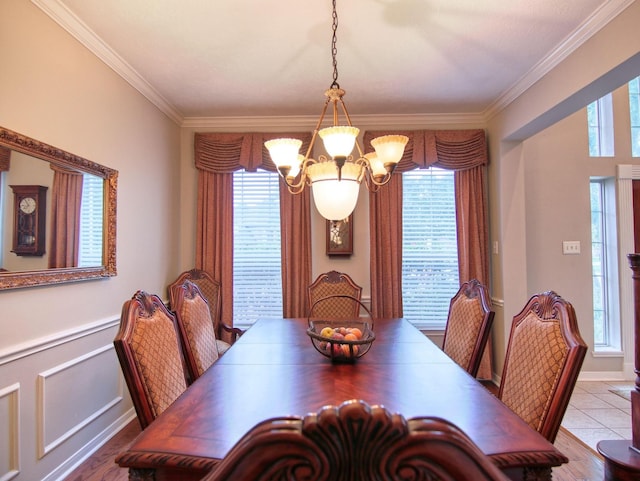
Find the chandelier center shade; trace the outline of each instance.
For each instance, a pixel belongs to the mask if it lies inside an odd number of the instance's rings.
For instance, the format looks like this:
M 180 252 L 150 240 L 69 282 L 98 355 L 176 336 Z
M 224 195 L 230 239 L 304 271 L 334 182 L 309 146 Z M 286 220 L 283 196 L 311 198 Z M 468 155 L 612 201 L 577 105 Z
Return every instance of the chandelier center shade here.
M 373 192 L 389 181 L 398 163 L 402 157 L 409 137 L 401 135 L 386 135 L 370 140 L 375 151 L 365 154 L 358 141 L 359 129 L 353 126 L 343 99 L 345 92 L 338 84 L 337 55 L 337 32 L 338 20 L 336 8 L 336 0 L 332 0 L 333 13 L 331 50 L 333 67 L 333 80 L 329 89 L 325 91 L 326 100 L 308 148 L 304 155 L 298 153 L 302 143 L 299 139 L 283 138 L 270 140 L 264 143 L 290 193 L 297 194 L 302 192 L 306 186 L 311 185 L 315 205 L 319 213 L 326 219 L 335 221 L 347 218 L 354 210 L 357 202 L 360 184 L 364 181 L 368 189 Z M 329 156 L 320 155 L 317 160 L 310 157 L 318 135 L 322 140 L 325 150 Z M 322 129 L 323 121 L 330 105 L 332 110 L 332 125 Z M 340 111 L 344 120 L 340 125 Z M 357 155 L 352 155 L 355 147 Z

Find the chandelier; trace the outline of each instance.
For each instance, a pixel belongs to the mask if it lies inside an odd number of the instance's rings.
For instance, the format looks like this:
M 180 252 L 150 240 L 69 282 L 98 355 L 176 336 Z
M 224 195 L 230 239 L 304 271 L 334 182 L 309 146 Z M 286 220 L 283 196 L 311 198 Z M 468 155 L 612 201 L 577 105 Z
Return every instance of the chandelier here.
M 286 184 L 290 193 L 297 194 L 301 193 L 307 185 L 311 186 L 315 205 L 320 214 L 325 218 L 332 221 L 346 219 L 353 211 L 357 202 L 360 184 L 364 178 L 367 189 L 374 192 L 389 181 L 395 168 L 402 157 L 408 137 L 401 135 L 386 135 L 371 140 L 371 144 L 376 151 L 365 154 L 357 139 L 360 130 L 352 125 L 343 97 L 346 92 L 338 85 L 337 54 L 337 33 L 338 19 L 336 9 L 336 0 L 332 0 L 332 27 L 333 33 L 331 47 L 333 70 L 333 80 L 329 89 L 325 91 L 326 100 L 305 155 L 298 153 L 303 141 L 298 139 L 282 138 L 266 141 L 265 145 L 281 177 Z M 310 157 L 318 134 L 322 140 L 325 150 L 329 156 L 321 155 L 316 160 Z M 332 126 L 321 128 L 329 105 L 332 105 L 333 121 Z M 345 120 L 343 124 L 339 124 L 339 110 L 341 110 Z M 355 146 L 357 150 L 357 158 L 352 155 Z

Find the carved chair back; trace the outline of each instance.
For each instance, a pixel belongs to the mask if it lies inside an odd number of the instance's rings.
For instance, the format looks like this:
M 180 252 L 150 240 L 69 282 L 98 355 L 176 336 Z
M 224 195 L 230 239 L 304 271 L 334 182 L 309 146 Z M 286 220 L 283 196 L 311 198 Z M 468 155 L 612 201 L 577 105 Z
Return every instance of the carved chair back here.
M 473 376 L 477 374 L 490 333 L 495 313 L 491 308 L 487 287 L 475 279 L 463 283 L 455 296 L 451 299 L 443 343 L 443 349 L 446 354 Z
M 352 300 L 346 297 L 334 297 L 322 302 L 316 302 L 322 299 L 337 295 L 350 297 L 360 301 L 361 297 L 362 288 L 355 283 L 347 274 L 336 271 L 329 271 L 318 276 L 314 282 L 308 288 L 308 300 L 310 308 L 313 306 L 313 313 L 309 313 L 314 317 L 330 319 L 347 319 L 359 317 L 360 309 L 360 303 Z
M 553 291 L 532 296 L 521 312 L 514 317 L 510 334 L 498 397 L 533 428 L 537 430 L 551 442 L 554 442 L 588 348 L 580 335 L 573 306 Z
M 123 306 L 119 330 L 114 340 L 114 346 L 142 429 L 146 428 L 150 423 L 180 396 L 187 386 L 187 381 L 181 347 L 175 317 L 167 309 L 162 301 L 158 296 L 141 291 L 137 291 L 130 300 L 126 301 Z
M 195 381 L 202 374 L 217 360 L 219 356 L 213 322 L 211 318 L 208 304 L 197 285 L 185 279 L 181 285 L 172 285 L 172 307 L 175 313 L 180 336 L 184 350 L 184 355 L 191 382 Z
M 221 304 L 220 283 L 216 280 L 206 271 L 198 269 L 191 269 L 180 274 L 176 280 L 168 286 L 168 291 L 171 308 L 175 311 L 175 303 L 173 297 L 176 286 L 182 285 L 185 281 L 189 281 L 197 285 L 203 296 L 207 301 L 216 337 L 219 355 L 223 355 L 242 333 L 240 329 L 234 328 L 223 322 L 221 318 Z
M 392 414 L 384 406 L 370 406 L 362 400 L 349 400 L 338 406 L 325 406 L 317 412 L 302 417 L 286 417 L 266 420 L 252 428 L 229 452 L 217 467 L 203 479 L 207 481 L 239 480 L 248 481 L 264 481 L 278 479 L 314 481 L 384 481 L 399 481 L 408 479 L 445 480 L 503 481 L 508 479 L 478 447 L 458 428 L 444 419 L 429 417 L 406 419 L 401 414 Z

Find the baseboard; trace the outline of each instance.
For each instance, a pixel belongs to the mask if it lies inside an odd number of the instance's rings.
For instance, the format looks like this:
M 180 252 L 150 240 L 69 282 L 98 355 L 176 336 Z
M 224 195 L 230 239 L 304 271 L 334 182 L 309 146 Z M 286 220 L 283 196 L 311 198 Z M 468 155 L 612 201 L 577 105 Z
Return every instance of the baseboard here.
M 135 410 L 132 408 L 124 414 L 99 434 L 72 456 L 47 475 L 42 481 L 62 481 L 69 475 L 95 452 L 132 421 L 136 416 Z

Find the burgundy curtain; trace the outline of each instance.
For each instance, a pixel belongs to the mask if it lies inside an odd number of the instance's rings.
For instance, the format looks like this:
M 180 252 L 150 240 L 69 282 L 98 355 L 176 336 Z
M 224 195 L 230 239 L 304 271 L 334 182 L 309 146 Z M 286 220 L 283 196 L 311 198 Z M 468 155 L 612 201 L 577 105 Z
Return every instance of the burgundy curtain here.
M 82 173 L 51 164 L 51 168 L 54 172 L 51 199 L 51 226 L 50 245 L 48 259 L 48 268 L 54 268 L 77 267 L 79 256 L 80 221 L 83 177 Z
M 10 164 L 11 150 L 8 148 L 1 146 L 0 147 L 0 172 L 4 171 L 8 171 L 10 168 Z
M 280 133 L 276 134 L 254 133 L 195 133 L 195 165 L 199 172 L 198 183 L 197 227 L 196 240 L 196 267 L 210 272 L 221 284 L 221 317 L 225 323 L 232 325 L 233 315 L 233 172 L 242 168 L 254 172 L 258 167 L 271 171 L 276 170 L 264 145 L 266 139 L 287 136 L 302 139 L 305 150 L 311 139 L 310 133 Z M 282 270 L 283 286 L 283 317 L 304 317 L 306 308 L 306 286 L 310 283 L 311 267 L 311 254 L 309 207 L 309 194 L 307 189 L 299 196 L 281 195 Z
M 403 157 L 395 171 L 399 173 L 417 168 L 427 168 L 432 165 L 446 169 L 454 170 L 459 267 L 459 283 L 475 278 L 485 285 L 489 282 L 488 233 L 486 181 L 486 167 L 488 156 L 485 133 L 482 129 L 472 130 L 434 130 L 399 132 L 365 132 L 364 142 L 367 147 L 373 138 L 391 133 L 407 135 L 409 139 Z M 402 305 L 401 265 L 402 257 L 402 196 L 401 177 L 393 177 L 388 186 L 370 194 L 371 288 L 372 312 L 375 317 L 402 317 Z M 491 378 L 491 345 L 489 344 L 482 362 L 478 377 Z

